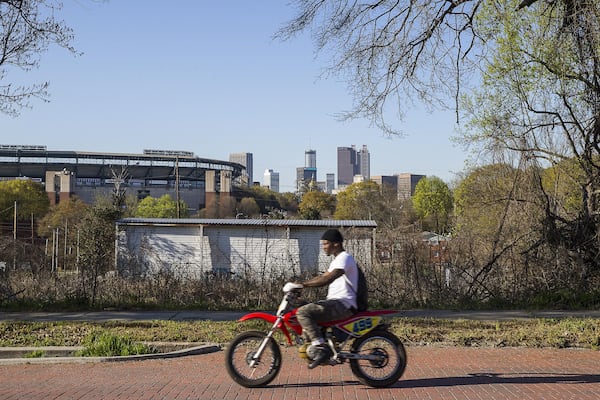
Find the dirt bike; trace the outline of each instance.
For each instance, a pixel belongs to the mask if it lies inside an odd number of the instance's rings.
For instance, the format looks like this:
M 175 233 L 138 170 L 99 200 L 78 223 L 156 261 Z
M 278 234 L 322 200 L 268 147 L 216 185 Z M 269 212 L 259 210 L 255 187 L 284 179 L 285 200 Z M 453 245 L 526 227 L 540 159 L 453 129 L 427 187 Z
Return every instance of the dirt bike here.
M 326 341 L 333 355 L 328 361 L 328 365 L 334 366 L 349 361 L 351 370 L 361 383 L 373 387 L 386 387 L 398 381 L 404 372 L 407 361 L 406 351 L 398 337 L 391 332 L 383 317 L 398 312 L 393 310 L 361 311 L 348 318 L 320 324 L 323 330 Z M 239 321 L 246 321 L 254 319 L 264 320 L 272 326 L 267 332 L 248 331 L 238 334 L 229 344 L 226 349 L 226 369 L 231 378 L 240 385 L 247 387 L 260 387 L 269 384 L 279 373 L 282 363 L 281 349 L 274 337 L 275 332 L 281 330 L 289 346 L 298 345 L 299 355 L 310 363 L 315 357 L 315 348 L 303 340 L 302 329 L 296 317 L 296 313 L 302 289 L 300 284 L 289 283 L 284 286 L 284 296 L 275 315 L 263 312 L 252 312 L 242 317 Z

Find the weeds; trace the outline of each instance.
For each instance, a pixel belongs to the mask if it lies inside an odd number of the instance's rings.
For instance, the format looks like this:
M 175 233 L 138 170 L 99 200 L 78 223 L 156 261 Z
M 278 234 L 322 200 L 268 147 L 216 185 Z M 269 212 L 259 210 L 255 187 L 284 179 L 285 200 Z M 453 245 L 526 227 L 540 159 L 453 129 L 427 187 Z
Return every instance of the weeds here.
M 108 356 L 124 356 L 153 353 L 153 351 L 148 345 L 138 342 L 127 336 L 120 336 L 108 331 L 95 331 L 86 338 L 83 343 L 84 348 L 76 353 L 77 356 L 91 357 Z
M 560 348 L 569 347 L 597 349 L 600 338 L 600 321 L 596 319 L 569 319 L 542 319 L 499 321 L 447 320 L 419 319 L 396 319 L 393 323 L 393 329 L 405 342 L 416 344 L 436 344 L 462 346 L 526 347 L 533 347 L 537 348 L 546 347 Z
M 0 346 L 82 346 L 91 347 L 95 341 L 98 348 L 118 349 L 124 346 L 131 355 L 138 351 L 149 351 L 130 347 L 133 343 L 156 342 L 181 342 L 227 344 L 238 332 L 252 329 L 267 330 L 267 324 L 257 320 L 240 323 L 235 321 L 203 321 L 114 321 L 98 323 L 86 322 L 62 322 L 58 323 L 28 322 L 0 322 Z M 549 347 L 560 348 L 569 347 L 595 349 L 600 348 L 600 320 L 592 319 L 541 319 L 500 321 L 444 320 L 422 318 L 395 318 L 390 321 L 392 329 L 407 345 L 429 345 L 499 347 Z
M 27 353 L 22 357 L 26 358 L 41 358 L 45 356 L 46 354 L 47 353 L 43 350 L 39 349 L 40 350 L 35 350 Z

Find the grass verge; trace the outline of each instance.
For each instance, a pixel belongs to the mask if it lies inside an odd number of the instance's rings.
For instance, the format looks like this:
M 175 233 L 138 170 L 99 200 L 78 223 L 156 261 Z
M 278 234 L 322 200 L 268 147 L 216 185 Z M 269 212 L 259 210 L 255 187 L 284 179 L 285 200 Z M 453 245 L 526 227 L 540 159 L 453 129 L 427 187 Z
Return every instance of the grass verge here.
M 124 349 L 125 353 L 138 354 L 149 350 L 135 348 L 140 342 L 189 342 L 227 344 L 238 332 L 250 329 L 267 329 L 267 325 L 260 321 L 249 321 L 242 323 L 231 321 L 116 321 L 96 323 L 90 322 L 42 322 L 4 321 L 0 322 L 0 346 L 9 347 L 34 346 L 83 346 L 92 347 L 94 340 L 106 348 Z M 408 345 L 425 345 L 517 347 L 588 348 L 586 349 L 600 349 L 600 319 L 537 319 L 502 321 L 448 320 L 421 318 L 396 318 L 391 320 L 391 329 Z

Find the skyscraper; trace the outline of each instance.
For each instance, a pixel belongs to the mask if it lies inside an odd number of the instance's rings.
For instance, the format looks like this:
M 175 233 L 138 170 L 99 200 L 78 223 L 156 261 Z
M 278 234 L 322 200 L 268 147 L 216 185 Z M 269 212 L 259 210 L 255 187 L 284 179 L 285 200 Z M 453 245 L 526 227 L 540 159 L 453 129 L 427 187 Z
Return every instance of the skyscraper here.
M 356 148 L 353 144 L 351 147 L 337 147 L 337 153 L 338 187 L 348 186 L 354 182 L 354 176 L 358 175 L 362 176 L 362 179 L 370 179 L 370 154 L 366 145 L 363 145 L 361 150 L 357 152 Z
M 305 151 L 305 167 L 308 168 L 312 168 L 316 169 L 317 168 L 316 157 L 316 150 L 315 150 L 310 149 Z
M 300 192 L 306 189 L 312 183 L 316 184 L 317 181 L 316 176 L 316 168 L 298 167 L 297 170 L 297 174 L 296 178 L 297 184 L 297 190 Z
M 325 192 L 330 194 L 333 193 L 333 192 L 335 188 L 335 174 L 331 173 L 327 173 L 326 175 L 326 179 Z
M 366 180 L 370 179 L 370 154 L 368 150 L 366 145 L 363 145 L 361 150 L 358 153 L 357 159 L 359 167 L 359 174 Z
M 338 187 L 343 186 L 347 186 L 353 183 L 353 178 L 357 171 L 357 156 L 356 151 L 354 146 L 350 147 L 337 147 L 337 167 L 338 183 Z
M 263 185 L 267 187 L 274 192 L 279 192 L 279 172 L 275 172 L 274 170 L 270 169 L 266 169 L 264 173 L 264 176 Z
M 238 183 L 247 186 L 252 185 L 253 181 L 253 153 L 231 153 L 229 157 L 229 161 L 237 163 L 242 165 L 246 168 L 246 172 L 242 175 L 241 179 Z
M 296 181 L 297 185 L 297 190 L 301 191 L 306 188 L 312 183 L 317 184 L 316 150 L 309 149 L 305 151 L 305 167 L 297 167 L 297 177 Z

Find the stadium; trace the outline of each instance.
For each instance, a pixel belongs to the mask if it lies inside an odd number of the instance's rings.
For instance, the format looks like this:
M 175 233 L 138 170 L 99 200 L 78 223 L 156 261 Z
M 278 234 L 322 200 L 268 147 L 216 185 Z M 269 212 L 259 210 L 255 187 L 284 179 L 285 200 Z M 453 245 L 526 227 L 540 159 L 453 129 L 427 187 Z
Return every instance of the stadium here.
M 212 197 L 230 195 L 232 188 L 232 182 L 241 176 L 245 167 L 238 163 L 197 157 L 192 152 L 163 150 L 144 150 L 142 154 L 88 152 L 76 151 L 49 151 L 46 146 L 16 145 L 0 145 L 0 180 L 23 179 L 31 179 L 43 184 L 49 197 L 51 204 L 57 204 L 62 199 L 75 195 L 87 203 L 92 203 L 98 196 L 112 193 L 116 190 L 129 195 L 133 194 L 141 199 L 147 196 L 158 197 L 168 193 L 174 199 L 183 200 L 188 206 L 191 213 L 203 208 Z

